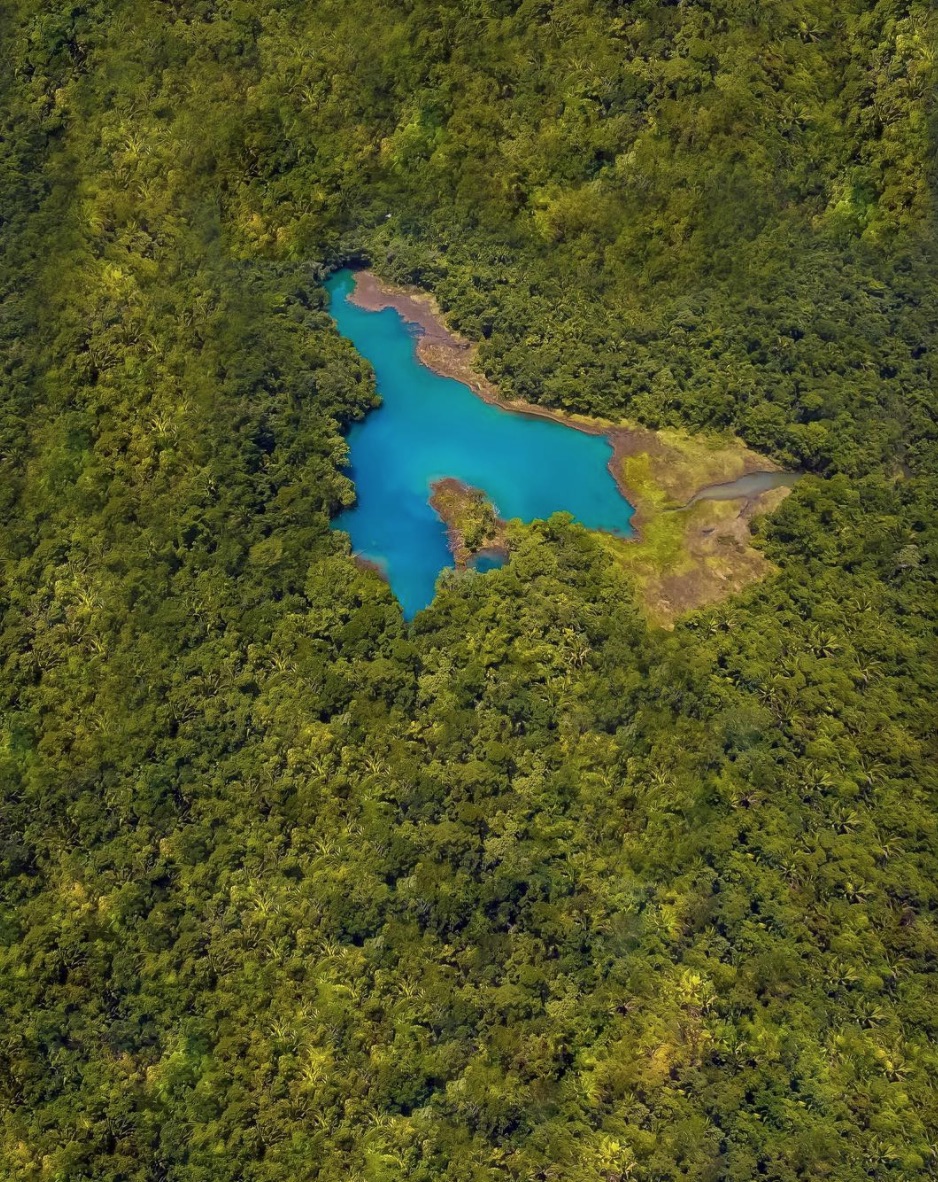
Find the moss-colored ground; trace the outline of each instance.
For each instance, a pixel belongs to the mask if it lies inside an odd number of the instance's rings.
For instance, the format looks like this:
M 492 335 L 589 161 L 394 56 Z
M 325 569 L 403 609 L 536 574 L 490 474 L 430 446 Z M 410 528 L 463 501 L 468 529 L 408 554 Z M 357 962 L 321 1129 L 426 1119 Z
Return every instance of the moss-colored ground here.
M 790 489 L 781 487 L 747 500 L 701 501 L 689 508 L 681 508 L 704 486 L 732 481 L 741 475 L 774 466 L 733 438 L 691 437 L 675 432 L 622 429 L 616 441 L 622 481 L 635 508 L 636 539 L 624 543 L 608 536 L 603 542 L 635 579 L 652 618 L 668 626 L 679 614 L 721 599 L 773 571 L 772 564 L 752 546 L 749 525 L 753 516 L 775 509 Z

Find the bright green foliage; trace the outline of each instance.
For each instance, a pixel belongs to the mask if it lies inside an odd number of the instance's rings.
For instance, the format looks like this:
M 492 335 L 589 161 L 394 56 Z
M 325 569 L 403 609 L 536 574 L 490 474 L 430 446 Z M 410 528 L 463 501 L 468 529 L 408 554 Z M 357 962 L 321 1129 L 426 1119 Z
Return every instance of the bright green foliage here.
M 0 553 L 0 1176 L 13 1182 L 519 1181 L 917 1179 L 935 1176 L 937 1135 L 936 534 L 933 30 L 925 3 L 545 2 L 30 4 L 2 6 Z M 317 283 L 323 265 L 365 252 L 389 275 L 431 284 L 508 394 L 657 424 L 734 425 L 752 445 L 811 469 L 763 530 L 778 577 L 665 633 L 645 622 L 623 574 L 584 532 L 560 518 L 517 532 L 504 570 L 444 580 L 434 605 L 407 629 L 385 585 L 354 565 L 328 517 L 352 495 L 340 431 L 375 402 L 369 370 L 331 328 Z

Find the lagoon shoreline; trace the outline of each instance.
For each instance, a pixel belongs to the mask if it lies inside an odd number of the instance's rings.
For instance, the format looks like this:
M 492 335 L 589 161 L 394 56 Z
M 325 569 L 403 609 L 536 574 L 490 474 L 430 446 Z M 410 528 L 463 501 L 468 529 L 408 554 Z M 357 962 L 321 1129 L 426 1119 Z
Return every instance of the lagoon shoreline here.
M 630 520 L 631 534 L 619 535 L 623 541 L 640 541 L 646 516 L 643 499 L 637 490 L 630 489 L 625 479 L 625 460 L 637 454 L 654 454 L 661 449 L 656 432 L 649 428 L 626 426 L 600 418 L 588 418 L 526 402 L 502 397 L 497 387 L 480 372 L 478 365 L 478 346 L 447 325 L 436 298 L 420 288 L 390 283 L 366 268 L 354 269 L 354 287 L 348 298 L 353 305 L 368 311 L 395 310 L 404 320 L 420 329 L 416 347 L 417 359 L 435 374 L 462 382 L 485 402 L 506 411 L 528 417 L 546 419 L 593 436 L 604 436 L 613 448 L 607 467 L 620 493 L 633 510 Z M 762 471 L 783 471 L 767 457 L 754 457 L 745 461 L 739 477 Z M 691 489 L 688 496 L 689 501 L 700 490 Z
M 436 299 L 432 294 L 415 287 L 389 283 L 368 269 L 354 270 L 355 285 L 348 298 L 351 303 L 367 311 L 395 310 L 403 319 L 421 329 L 415 350 L 419 361 L 436 374 L 462 382 L 486 403 L 512 413 L 555 422 L 593 436 L 606 436 L 613 450 L 607 466 L 620 493 L 633 510 L 630 522 L 633 533 L 622 538 L 629 540 L 638 536 L 640 524 L 638 505 L 623 479 L 623 460 L 629 455 L 647 449 L 654 433 L 641 428 L 629 428 L 599 419 L 588 419 L 523 401 L 504 399 L 495 385 L 482 375 L 477 364 L 478 346 L 448 326 Z
M 506 561 L 509 557 L 510 549 L 507 538 L 507 521 L 498 516 L 483 490 L 475 488 L 465 482 L 453 477 L 445 477 L 432 483 L 429 503 L 446 527 L 449 547 L 458 571 L 466 570 L 481 553 L 496 554 Z M 471 544 L 467 535 L 470 528 L 481 529 L 483 534 L 480 544 Z

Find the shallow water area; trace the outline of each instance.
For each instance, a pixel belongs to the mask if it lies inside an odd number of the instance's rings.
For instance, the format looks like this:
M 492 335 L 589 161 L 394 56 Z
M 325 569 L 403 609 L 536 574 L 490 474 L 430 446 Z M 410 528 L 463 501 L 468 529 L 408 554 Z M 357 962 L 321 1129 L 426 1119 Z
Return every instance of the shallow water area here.
M 604 435 L 589 434 L 555 421 L 530 417 L 487 403 L 462 382 L 436 374 L 417 359 L 416 348 L 419 331 L 391 307 L 377 312 L 356 307 L 349 299 L 356 279 L 348 268 L 333 275 L 326 284 L 331 300 L 330 311 L 340 331 L 373 366 L 383 404 L 349 430 L 350 474 L 357 491 L 357 504 L 334 519 L 333 526 L 349 533 L 355 553 L 381 566 L 408 619 L 431 602 L 440 570 L 454 565 L 445 526 L 428 502 L 433 482 L 450 476 L 484 491 L 502 518 L 530 522 L 563 510 L 587 527 L 628 536 L 633 509 L 623 497 L 609 469 L 613 446 Z M 498 564 L 482 562 L 475 569 L 488 569 Z
M 799 473 L 793 472 L 763 470 L 750 473 L 730 482 L 712 485 L 702 488 L 691 498 L 686 507 L 703 500 L 719 501 L 724 500 L 749 499 L 775 488 L 785 486 L 790 487 L 797 481 Z

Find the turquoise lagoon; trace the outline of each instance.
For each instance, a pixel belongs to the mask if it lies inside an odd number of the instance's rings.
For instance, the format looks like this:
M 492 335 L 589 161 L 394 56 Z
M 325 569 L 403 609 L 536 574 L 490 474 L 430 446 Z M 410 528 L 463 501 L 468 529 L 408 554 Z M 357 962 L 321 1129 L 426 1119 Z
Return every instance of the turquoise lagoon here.
M 453 565 L 444 525 L 428 502 L 433 482 L 448 476 L 485 491 L 501 517 L 529 522 L 566 511 L 586 527 L 629 536 L 632 509 L 619 490 L 608 467 L 613 447 L 605 436 L 588 434 L 558 422 L 527 416 L 488 404 L 463 383 L 434 373 L 419 361 L 415 352 L 419 330 L 390 308 L 377 312 L 357 308 L 348 298 L 354 287 L 354 273 L 346 268 L 331 276 L 326 285 L 331 298 L 330 311 L 340 331 L 373 366 L 382 404 L 349 430 L 350 475 L 356 487 L 357 503 L 334 519 L 333 527 L 348 532 L 355 553 L 374 562 L 384 572 L 408 619 L 431 602 L 440 571 Z M 497 562 L 483 559 L 477 569 L 490 569 Z

